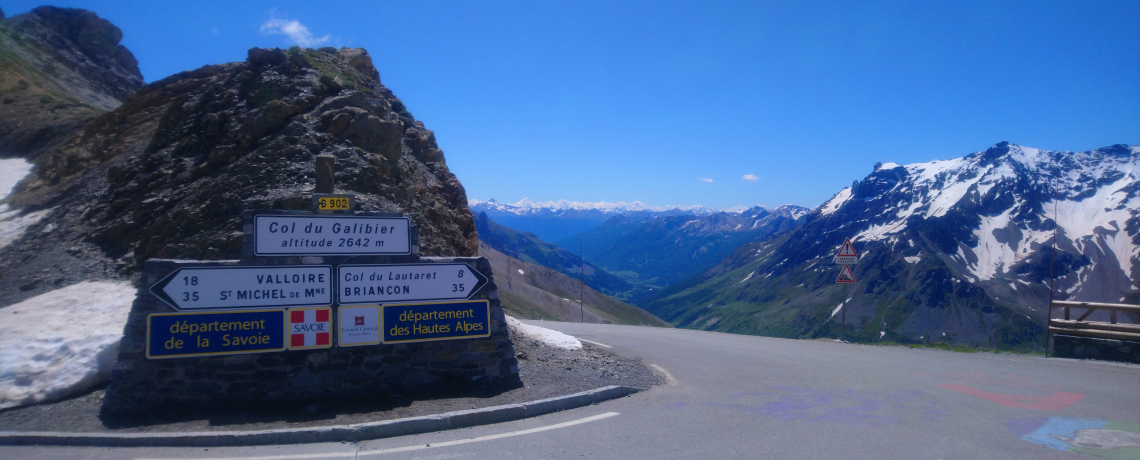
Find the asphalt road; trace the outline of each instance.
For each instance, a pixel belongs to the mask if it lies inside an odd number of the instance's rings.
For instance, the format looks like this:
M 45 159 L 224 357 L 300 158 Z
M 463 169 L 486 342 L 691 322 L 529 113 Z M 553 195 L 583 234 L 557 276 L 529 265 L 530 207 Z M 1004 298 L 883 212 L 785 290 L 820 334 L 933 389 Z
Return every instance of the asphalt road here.
M 614 348 L 618 353 L 639 357 L 669 373 L 671 383 L 626 398 L 522 421 L 353 444 L 320 444 L 234 448 L 96 448 L 0 447 L 2 458 L 85 459 L 156 458 L 235 458 L 269 460 L 336 459 L 566 458 L 1009 459 L 1140 458 L 1140 405 L 1140 366 L 1030 356 L 866 346 L 820 341 L 799 341 L 695 331 L 593 324 L 531 322 Z

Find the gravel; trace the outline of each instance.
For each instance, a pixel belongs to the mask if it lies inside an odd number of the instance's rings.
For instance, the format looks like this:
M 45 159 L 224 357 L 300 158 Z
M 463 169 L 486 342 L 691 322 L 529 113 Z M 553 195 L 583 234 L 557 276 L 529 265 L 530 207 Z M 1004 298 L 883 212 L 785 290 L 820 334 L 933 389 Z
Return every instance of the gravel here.
M 443 394 L 385 394 L 363 401 L 326 401 L 288 406 L 277 404 L 270 406 L 207 410 L 191 409 L 109 426 L 98 418 L 104 390 L 100 388 L 73 398 L 53 403 L 21 407 L 0 411 L 0 431 L 115 432 L 127 433 L 197 431 L 231 431 L 294 428 L 350 424 L 404 418 L 517 403 L 565 395 L 611 385 L 620 385 L 645 389 L 664 383 L 664 378 L 636 359 L 625 357 L 587 343 L 579 350 L 558 349 L 512 332 L 523 387 L 505 390 L 460 391 Z

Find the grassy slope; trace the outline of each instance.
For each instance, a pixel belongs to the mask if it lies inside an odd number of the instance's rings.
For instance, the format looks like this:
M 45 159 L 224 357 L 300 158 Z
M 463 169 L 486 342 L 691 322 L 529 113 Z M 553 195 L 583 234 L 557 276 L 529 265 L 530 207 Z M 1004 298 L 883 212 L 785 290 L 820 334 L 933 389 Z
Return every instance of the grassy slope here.
M 486 257 L 491 261 L 501 301 L 509 314 L 520 318 L 580 321 L 583 315 L 578 308 L 579 281 L 557 271 L 538 265 L 509 257 L 481 242 L 480 255 Z M 668 323 L 644 310 L 609 297 L 587 286 L 583 292 L 585 299 L 585 322 L 609 322 L 619 324 L 642 325 L 669 327 Z

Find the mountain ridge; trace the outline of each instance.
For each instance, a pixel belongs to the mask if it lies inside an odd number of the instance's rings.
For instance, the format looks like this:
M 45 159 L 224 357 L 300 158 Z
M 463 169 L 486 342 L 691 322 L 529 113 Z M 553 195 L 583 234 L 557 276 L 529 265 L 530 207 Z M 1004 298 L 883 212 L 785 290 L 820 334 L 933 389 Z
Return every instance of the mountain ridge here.
M 869 176 L 844 189 L 807 215 L 804 225 L 771 241 L 746 243 L 708 271 L 658 292 L 641 305 L 676 326 L 787 337 L 834 337 L 844 327 L 855 340 L 915 342 L 937 338 L 954 343 L 1009 349 L 1042 349 L 1049 273 L 1054 255 L 1051 244 L 1052 228 L 1058 228 L 1055 270 L 1057 298 L 1120 303 L 1136 292 L 1140 271 L 1140 184 L 1140 147 L 1116 145 L 1085 152 L 1050 152 L 1004 142 L 957 159 L 908 165 L 878 164 Z M 851 237 L 861 255 L 844 326 L 836 323 L 844 289 L 834 284 L 838 269 L 830 260 L 845 237 Z

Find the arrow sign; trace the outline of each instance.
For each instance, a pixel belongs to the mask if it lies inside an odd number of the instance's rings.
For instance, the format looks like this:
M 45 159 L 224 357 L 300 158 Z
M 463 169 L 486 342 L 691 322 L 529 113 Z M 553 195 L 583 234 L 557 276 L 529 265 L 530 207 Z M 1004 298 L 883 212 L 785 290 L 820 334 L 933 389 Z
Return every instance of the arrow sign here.
M 178 269 L 150 287 L 150 292 L 176 310 L 192 310 L 276 306 L 330 305 L 332 301 L 332 267 L 326 265 L 300 266 L 261 266 L 257 267 L 239 266 L 183 267 Z
M 835 283 L 856 283 L 853 273 L 849 265 L 845 265 L 838 277 Z
M 835 256 L 834 260 L 835 264 L 848 265 L 858 264 L 858 256 L 849 238 L 845 238 L 845 241 L 839 250 L 838 254 Z
M 339 265 L 337 271 L 338 286 L 337 297 L 339 304 L 382 303 L 401 301 L 454 300 L 468 299 L 486 284 L 488 279 L 465 263 L 421 263 L 411 264 Z

